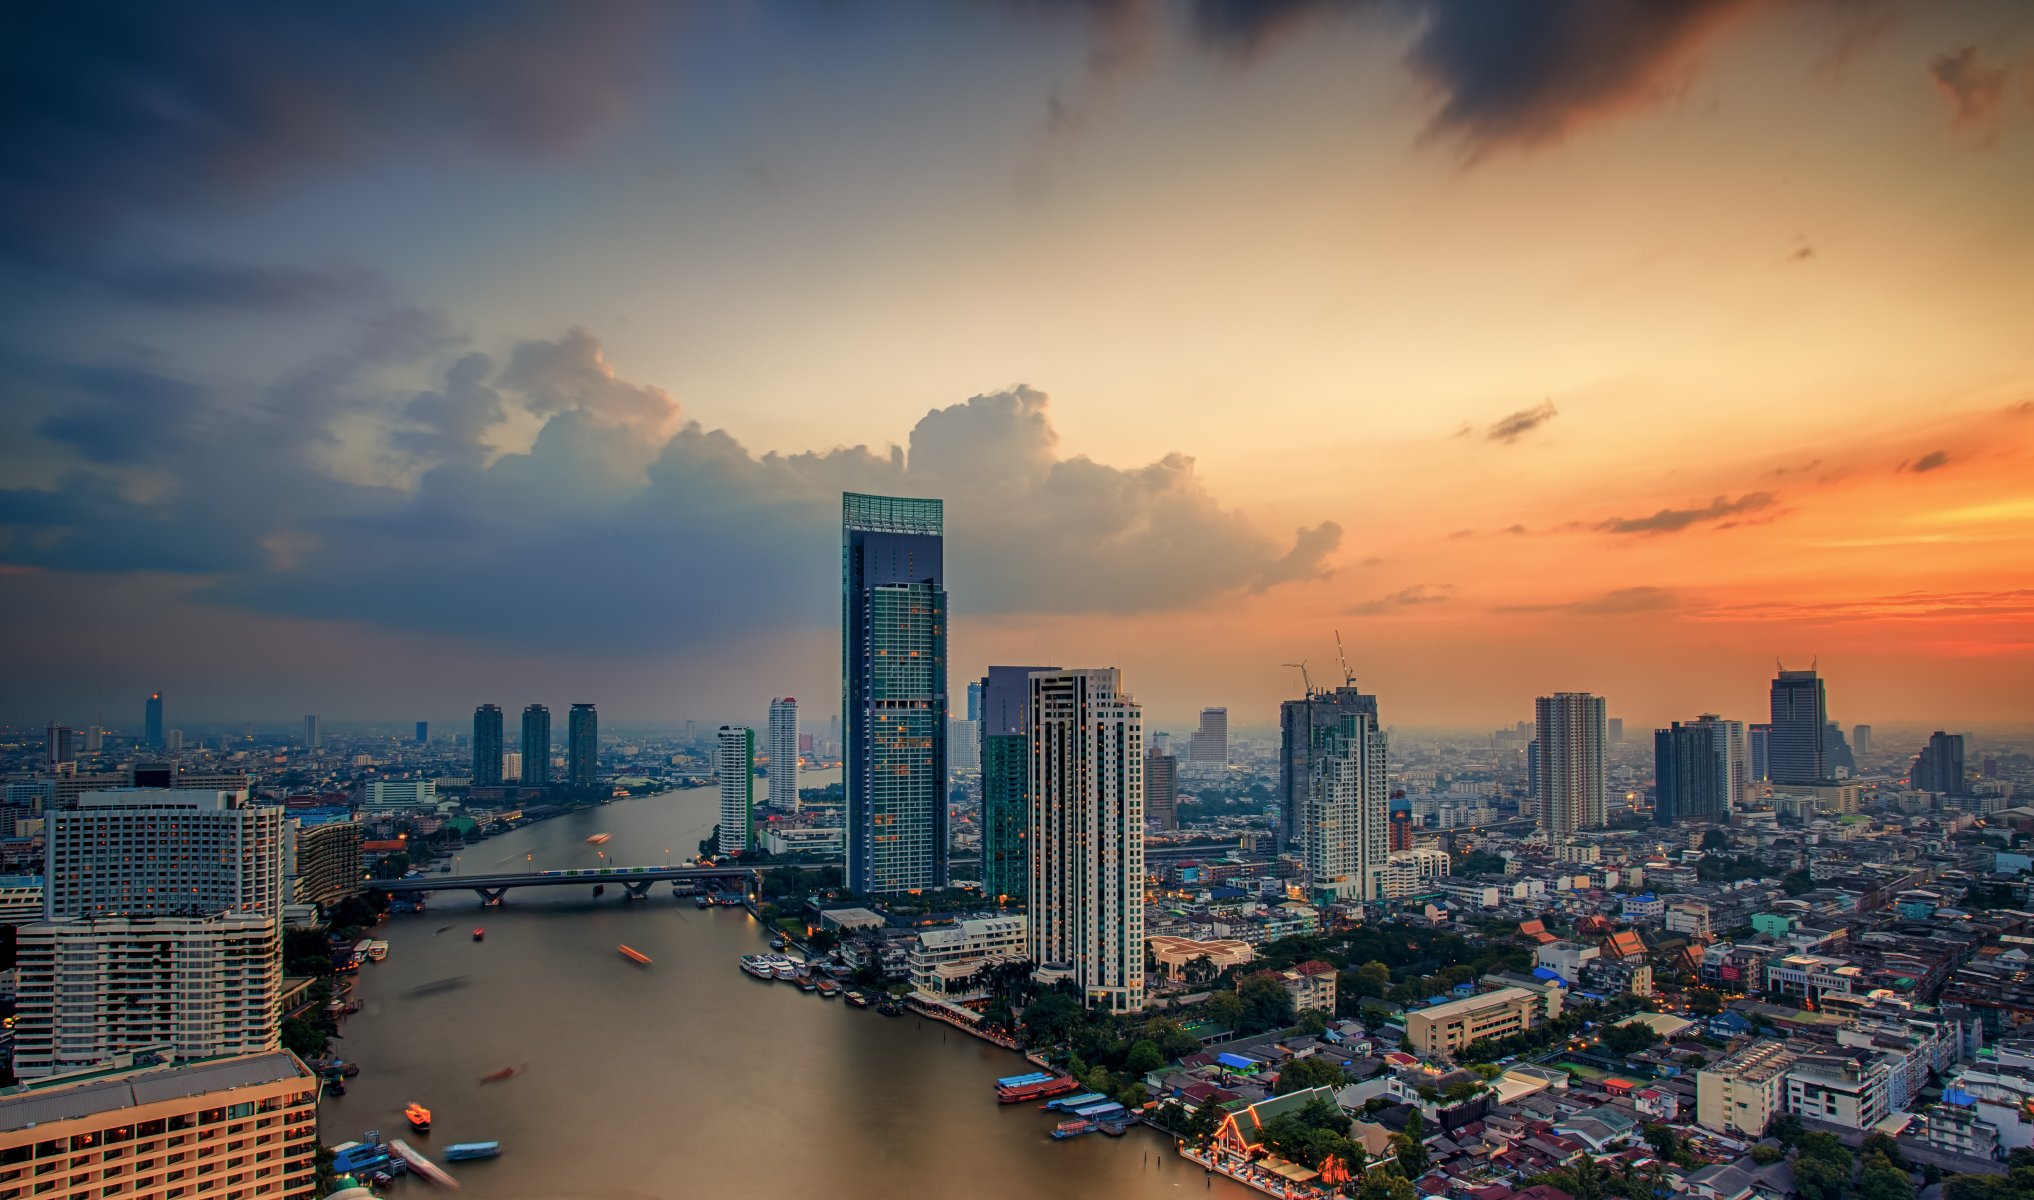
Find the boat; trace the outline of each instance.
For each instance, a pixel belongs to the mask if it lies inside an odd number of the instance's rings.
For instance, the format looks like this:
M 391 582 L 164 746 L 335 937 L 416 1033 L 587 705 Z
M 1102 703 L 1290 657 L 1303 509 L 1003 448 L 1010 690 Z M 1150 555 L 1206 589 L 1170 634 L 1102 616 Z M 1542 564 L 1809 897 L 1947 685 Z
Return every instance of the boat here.
M 776 935 L 771 938 L 769 943 L 772 950 L 781 951 L 787 948 L 789 943 L 786 938 L 781 935 Z
M 705 909 L 713 907 L 713 902 L 712 898 L 708 893 L 702 892 L 697 895 L 695 903 L 695 907 L 701 909 Z
M 604 884 L 596 884 L 593 890 L 593 896 L 598 897 L 604 894 Z
M 1008 1087 L 1000 1086 L 996 1089 L 998 1102 L 1006 1104 L 1021 1103 L 1050 1098 L 1077 1090 L 1082 1086 L 1078 1080 L 1065 1076 L 1055 1076 L 1043 1080 Z
M 585 839 L 586 844 L 596 846 L 603 845 L 610 841 L 613 835 L 610 833 L 603 832 L 591 835 Z
M 1103 1120 L 1095 1122 L 1099 1129 L 1105 1136 L 1114 1137 L 1123 1137 L 1127 1131 L 1129 1123 L 1127 1119 Z
M 481 942 L 484 938 L 485 930 L 481 927 L 476 927 L 472 932 L 472 940 L 476 942 Z
M 367 954 L 371 961 L 378 962 L 383 961 L 389 954 L 389 943 L 383 940 L 375 940 L 371 944 Z
M 846 1002 L 851 1006 L 859 1008 L 866 1008 L 871 1005 L 871 1001 L 865 993 L 857 990 L 849 990 L 845 996 Z
M 810 975 L 802 973 L 796 976 L 795 981 L 801 991 L 810 992 L 817 991 L 819 986 L 817 981 L 813 979 Z
M 838 982 L 830 978 L 822 978 L 816 982 L 816 988 L 822 998 L 834 998 L 840 994 L 843 989 Z
M 527 1064 L 505 1067 L 481 1077 L 479 1081 L 482 1084 L 503 1081 L 513 1077 L 526 1069 Z
M 448 1162 L 465 1161 L 492 1158 L 500 1155 L 500 1143 L 495 1141 L 454 1144 L 446 1149 L 444 1156 Z
M 795 981 L 798 976 L 798 967 L 794 964 L 787 960 L 771 964 L 772 973 L 774 978 L 781 981 Z
M 767 981 L 775 980 L 776 976 L 772 964 L 756 956 L 744 956 L 740 961 L 741 969 L 752 976 Z
M 1095 1123 L 1084 1119 L 1074 1119 L 1059 1124 L 1051 1132 L 1051 1136 L 1055 1139 L 1062 1140 L 1083 1135 L 1095 1131 L 1097 1127 Z
M 431 1127 L 431 1113 L 426 1107 L 411 1101 L 405 1108 L 403 1115 L 412 1129 L 419 1132 L 428 1132 Z
M 616 946 L 618 953 L 627 959 L 639 965 L 647 966 L 652 964 L 653 960 L 648 956 L 624 944 Z
M 1053 1078 L 1052 1072 L 1035 1071 L 1025 1074 L 998 1078 L 995 1082 L 995 1086 L 999 1088 L 1019 1086 L 1030 1083 L 1040 1082 Z
M 449 1188 L 458 1188 L 457 1181 L 422 1155 L 402 1139 L 392 1139 L 389 1144 L 391 1151 L 402 1159 L 411 1169 L 431 1182 Z
M 877 1009 L 880 1014 L 887 1017 L 899 1017 L 905 1014 L 904 1004 L 892 998 L 885 1000 L 878 1004 Z

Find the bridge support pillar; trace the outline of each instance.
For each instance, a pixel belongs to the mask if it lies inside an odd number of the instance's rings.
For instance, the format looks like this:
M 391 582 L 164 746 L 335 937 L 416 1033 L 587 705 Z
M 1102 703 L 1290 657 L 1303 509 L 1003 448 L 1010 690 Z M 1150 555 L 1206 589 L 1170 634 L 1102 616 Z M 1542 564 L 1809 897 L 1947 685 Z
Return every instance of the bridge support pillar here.
M 623 885 L 625 890 L 625 900 L 636 900 L 647 899 L 654 880 L 644 880 L 642 881 L 625 881 Z
M 484 904 L 491 907 L 500 905 L 507 890 L 506 886 L 490 888 L 480 887 L 473 890 L 481 897 Z

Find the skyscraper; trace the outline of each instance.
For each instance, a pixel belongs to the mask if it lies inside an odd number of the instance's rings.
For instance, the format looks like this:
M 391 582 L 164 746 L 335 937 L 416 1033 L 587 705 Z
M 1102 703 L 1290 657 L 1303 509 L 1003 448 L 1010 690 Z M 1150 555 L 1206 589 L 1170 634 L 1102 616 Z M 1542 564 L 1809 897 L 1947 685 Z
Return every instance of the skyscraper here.
M 1834 721 L 1825 723 L 1823 742 L 1825 768 L 1832 779 L 1846 778 L 1856 774 L 1856 761 L 1840 724 Z
M 1578 830 L 1600 828 L 1607 819 L 1607 780 L 1605 770 L 1606 715 L 1604 698 L 1587 693 L 1560 693 L 1535 699 L 1539 795 L 1538 822 L 1552 843 L 1562 841 Z
M 568 713 L 568 751 L 567 784 L 573 788 L 593 788 L 597 782 L 599 766 L 598 741 L 598 720 L 595 703 L 573 703 Z
M 1777 784 L 1818 784 L 1832 778 L 1825 758 L 1826 690 L 1815 669 L 1789 670 L 1782 668 L 1771 684 L 1770 703 L 1771 716 L 1767 766 L 1770 779 Z
M 1669 728 L 1654 731 L 1656 793 L 1655 824 L 1669 826 L 1691 821 L 1720 822 L 1726 820 L 1731 807 L 1732 775 L 1729 728 L 1715 718 L 1707 716 L 1688 724 L 1675 722 Z
M 1141 1011 L 1144 1000 L 1144 870 L 1141 712 L 1131 696 L 1122 692 L 1115 668 L 1036 673 L 1030 677 L 1028 790 L 1030 794 L 1027 953 L 1033 962 L 1067 964 L 1087 1004 L 1117 1012 Z
M 1313 783 L 1312 757 L 1319 730 L 1338 727 L 1344 714 L 1369 714 L 1374 720 L 1377 712 L 1376 697 L 1364 695 L 1353 685 L 1308 694 L 1306 698 L 1280 703 L 1281 744 L 1279 789 L 1281 845 L 1293 845 L 1304 841 L 1304 820 Z M 1226 733 L 1226 712 L 1223 724 Z
M 768 801 L 772 807 L 781 811 L 799 812 L 798 777 L 799 758 L 798 739 L 798 706 L 794 697 L 773 698 L 769 707 L 767 733 L 768 775 Z
M 1228 759 L 1227 707 L 1203 708 L 1200 715 L 1199 726 L 1192 734 L 1189 741 L 1189 761 L 1196 764 L 1226 766 Z
M 723 855 L 744 853 L 751 848 L 754 799 L 754 731 L 746 727 L 723 725 L 718 730 L 715 759 L 720 791 L 720 817 L 716 849 Z
M 522 711 L 520 784 L 527 787 L 545 787 L 549 782 L 551 740 L 549 709 L 541 704 L 530 704 Z
M 504 717 L 501 709 L 495 704 L 484 704 L 475 709 L 472 756 L 472 785 L 476 787 L 497 787 L 503 783 Z
M 1410 808 L 1399 806 L 1403 801 L 1393 801 L 1387 815 L 1387 852 L 1412 850 L 1414 841 L 1414 827 Z
M 1964 736 L 1935 731 L 1917 757 L 1910 772 L 1910 784 L 1914 789 L 1948 795 L 1967 795 Z
M 1622 718 L 1608 718 L 1607 723 L 1607 743 L 1611 745 L 1621 745 L 1624 740 L 1624 722 Z
M 1057 670 L 1053 667 L 991 666 L 975 688 L 980 697 L 983 870 L 984 895 L 1022 905 L 1027 895 L 1029 883 L 1028 842 L 1028 757 L 1030 677 L 1035 672 Z
M 1145 812 L 1147 821 L 1155 822 L 1161 830 L 1177 829 L 1177 760 L 1171 753 L 1153 749 L 1146 752 L 1144 763 L 1145 787 Z
M 854 892 L 881 893 L 945 887 L 948 880 L 947 597 L 943 584 L 943 506 L 940 500 L 843 493 L 843 712 L 845 720 L 846 884 Z
M 144 743 L 147 747 L 158 749 L 165 747 L 164 712 L 163 694 L 159 690 L 150 694 L 145 707 Z
M 414 741 L 420 745 L 429 743 L 429 721 L 417 721 L 414 728 Z
M 322 748 L 322 722 L 320 714 L 307 714 L 304 718 L 304 746 L 310 750 L 317 750 Z
M 1865 758 L 1871 754 L 1872 744 L 1872 726 L 1868 724 L 1856 724 L 1852 726 L 1851 737 L 1851 746 L 1854 753 L 1858 758 Z
M 1335 724 L 1313 727 L 1309 785 L 1301 838 L 1310 894 L 1320 902 L 1381 899 L 1381 875 L 1388 853 L 1387 821 L 1389 804 L 1386 739 L 1378 720 L 1375 696 L 1358 696 L 1359 702 L 1340 710 Z
M 982 698 L 983 684 L 980 680 L 968 683 L 966 691 L 966 719 L 971 722 L 980 722 L 982 718 Z
M 1770 781 L 1770 766 L 1771 724 L 1751 724 L 1747 728 L 1749 767 L 1751 779 L 1755 784 Z
M 153 788 L 119 788 L 81 794 L 75 807 L 50 814 L 44 850 L 44 912 L 46 919 L 173 916 L 239 912 L 280 918 L 285 897 L 284 862 L 285 813 L 281 807 L 252 805 L 243 791 Z
M 75 758 L 74 736 L 71 727 L 52 721 L 47 725 L 45 763 L 50 766 L 72 762 Z

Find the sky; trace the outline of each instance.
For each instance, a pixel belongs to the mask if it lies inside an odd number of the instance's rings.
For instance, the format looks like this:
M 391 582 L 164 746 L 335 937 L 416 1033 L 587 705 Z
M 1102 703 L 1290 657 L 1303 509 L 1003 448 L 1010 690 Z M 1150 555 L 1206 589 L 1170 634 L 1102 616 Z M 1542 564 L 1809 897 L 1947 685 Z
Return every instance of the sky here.
M 1392 724 L 1485 728 L 1529 717 L 1535 694 L 1587 689 L 1634 725 L 1718 712 L 1756 721 L 1775 662 L 1821 666 L 1838 720 L 1968 727 L 2034 720 L 2034 11 L 2015 0 L 1943 4 L 1821 0 L 1558 0 L 1497 8 L 1467 0 L 1017 0 L 568 5 L 453 0 L 429 5 L 14 5 L 0 23 L 0 720 L 138 727 L 149 690 L 170 696 L 171 721 L 461 719 L 475 704 L 596 701 L 611 724 L 762 719 L 772 695 L 795 694 L 819 721 L 838 708 L 839 492 L 852 488 L 946 500 L 953 691 L 993 661 L 1119 666 L 1156 726 L 1183 727 L 1204 704 L 1262 726 L 1301 681 L 1339 682 L 1335 637 Z

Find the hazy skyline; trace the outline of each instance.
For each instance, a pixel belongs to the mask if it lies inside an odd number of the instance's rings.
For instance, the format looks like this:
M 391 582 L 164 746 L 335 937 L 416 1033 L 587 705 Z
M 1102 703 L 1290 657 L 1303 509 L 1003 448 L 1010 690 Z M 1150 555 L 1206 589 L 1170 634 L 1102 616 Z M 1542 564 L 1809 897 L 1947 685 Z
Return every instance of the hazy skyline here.
M 511 6 L 451 4 L 370 14 L 209 6 L 21 9 L 0 44 L 0 380 L 0 586 L 7 720 L 138 723 L 142 697 L 162 687 L 178 720 L 453 718 L 480 703 L 595 701 L 612 726 L 747 712 L 796 694 L 813 720 L 838 706 L 838 505 L 843 488 L 945 499 L 955 692 L 992 661 L 1114 665 L 1157 722 L 1180 729 L 1203 704 L 1267 725 L 1298 683 L 1291 660 L 1333 679 L 1335 629 L 1390 724 L 1473 727 L 1529 719 L 1534 695 L 1593 690 L 1636 729 L 1709 711 L 1758 720 L 1775 659 L 1821 662 L 1837 720 L 1950 727 L 2034 719 L 2034 217 L 2034 12 L 2017 3 L 1549 3 L 1502 10 L 1434 1 L 1258 4 L 1019 3 L 971 5 Z

